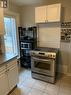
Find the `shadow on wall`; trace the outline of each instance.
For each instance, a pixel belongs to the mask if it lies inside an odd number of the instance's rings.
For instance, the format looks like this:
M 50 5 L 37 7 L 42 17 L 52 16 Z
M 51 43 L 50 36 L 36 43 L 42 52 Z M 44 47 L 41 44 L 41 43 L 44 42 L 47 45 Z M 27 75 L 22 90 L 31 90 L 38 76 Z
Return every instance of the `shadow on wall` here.
M 64 14 L 65 16 L 65 8 L 63 6 L 61 9 L 61 22 L 64 21 L 65 21 Z

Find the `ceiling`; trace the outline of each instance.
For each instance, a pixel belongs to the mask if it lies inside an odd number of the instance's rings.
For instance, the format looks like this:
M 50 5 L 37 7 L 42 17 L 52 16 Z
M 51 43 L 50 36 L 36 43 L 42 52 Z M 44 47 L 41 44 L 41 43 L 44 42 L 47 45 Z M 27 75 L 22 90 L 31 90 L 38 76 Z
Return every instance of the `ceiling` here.
M 42 3 L 44 0 L 12 0 L 10 1 L 16 4 L 21 6 L 24 5 L 29 5 L 38 3 Z

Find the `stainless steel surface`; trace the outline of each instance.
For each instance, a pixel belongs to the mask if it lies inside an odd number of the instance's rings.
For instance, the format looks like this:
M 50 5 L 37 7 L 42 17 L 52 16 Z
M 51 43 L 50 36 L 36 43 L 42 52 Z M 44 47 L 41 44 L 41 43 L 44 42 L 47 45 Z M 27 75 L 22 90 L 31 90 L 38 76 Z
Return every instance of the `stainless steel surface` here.
M 44 56 L 48 58 L 51 58 L 55 59 L 56 57 L 56 53 L 52 52 L 48 52 L 36 51 L 32 51 L 30 52 L 32 56 Z
M 41 48 L 37 48 L 31 51 L 30 52 L 31 55 L 34 56 L 41 56 L 49 58 L 51 58 L 55 59 L 56 57 L 57 49 L 51 48 L 45 48 L 39 47 Z
M 38 48 L 30 52 L 32 58 L 31 59 L 31 63 L 32 77 L 40 79 L 46 81 L 53 83 L 55 80 L 56 65 L 56 58 L 57 50 L 49 48 L 45 49 L 41 48 Z M 44 78 L 46 79 L 41 79 Z
M 13 53 L 7 53 L 3 54 L 0 54 L 0 66 L 9 61 L 15 58 L 17 58 L 18 55 Z
M 55 74 L 55 60 L 47 59 L 48 60 L 42 59 L 32 58 L 32 62 L 31 67 L 32 71 L 35 72 L 43 74 L 50 76 L 53 76 L 54 78 Z M 41 67 L 41 63 L 42 65 L 44 67 Z M 37 67 L 34 65 L 37 64 Z M 39 65 L 40 62 L 40 67 Z
M 54 83 L 55 82 L 55 78 L 53 77 L 51 77 L 44 75 L 39 74 L 32 72 L 32 77 L 46 82 Z

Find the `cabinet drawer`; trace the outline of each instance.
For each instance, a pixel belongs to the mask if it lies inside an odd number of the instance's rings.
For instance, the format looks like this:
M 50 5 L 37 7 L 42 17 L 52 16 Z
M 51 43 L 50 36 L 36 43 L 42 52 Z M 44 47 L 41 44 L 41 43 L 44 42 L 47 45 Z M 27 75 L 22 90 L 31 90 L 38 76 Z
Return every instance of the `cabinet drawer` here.
M 0 74 L 1 72 L 6 70 L 6 64 L 5 66 L 1 66 L 0 69 Z
M 6 71 L 6 64 L 5 66 L 1 66 L 0 69 L 0 74 Z
M 7 68 L 9 68 L 13 67 L 17 65 L 17 59 L 11 61 L 7 64 Z

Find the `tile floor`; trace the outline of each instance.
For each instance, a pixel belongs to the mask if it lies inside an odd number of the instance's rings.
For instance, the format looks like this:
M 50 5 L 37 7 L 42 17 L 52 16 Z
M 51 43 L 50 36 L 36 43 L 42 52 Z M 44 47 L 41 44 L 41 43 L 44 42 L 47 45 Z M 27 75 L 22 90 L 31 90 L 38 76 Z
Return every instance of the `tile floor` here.
M 31 71 L 30 70 L 22 69 L 21 70 L 21 71 L 19 75 L 19 82 L 17 86 L 18 87 L 14 89 L 14 91 L 9 95 L 71 95 L 71 77 L 64 76 L 60 79 L 54 84 L 47 83 L 39 80 L 33 79 L 31 76 Z

